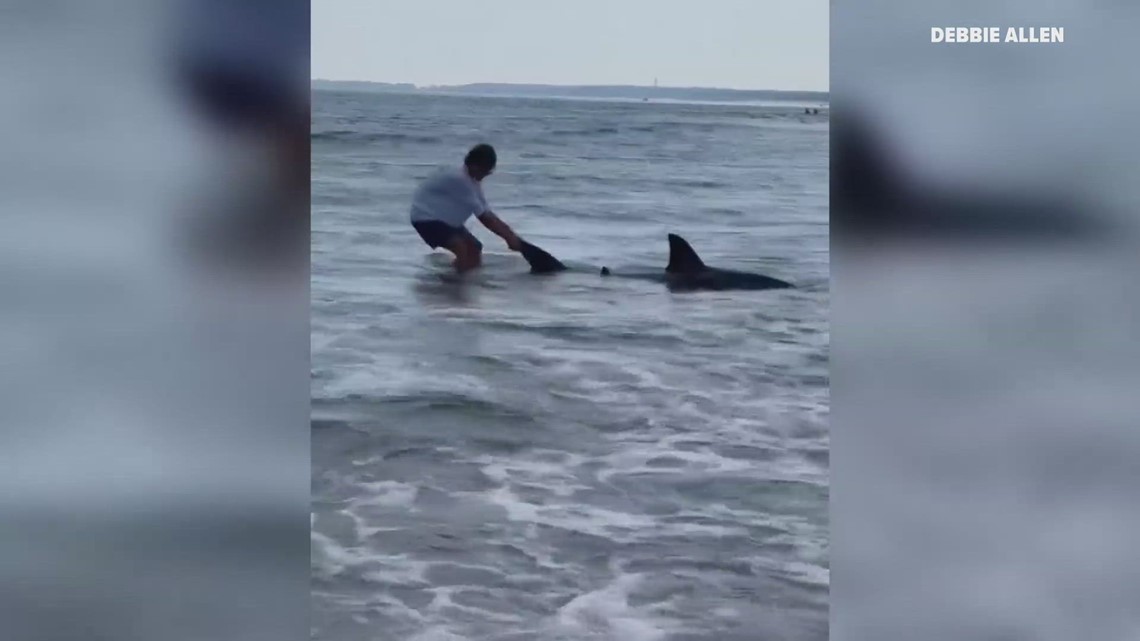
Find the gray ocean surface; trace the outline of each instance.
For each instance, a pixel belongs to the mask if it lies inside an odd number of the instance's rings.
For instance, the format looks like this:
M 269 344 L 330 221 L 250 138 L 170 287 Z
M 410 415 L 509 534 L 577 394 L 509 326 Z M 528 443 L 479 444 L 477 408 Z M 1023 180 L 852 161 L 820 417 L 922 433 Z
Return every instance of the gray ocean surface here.
M 705 105 L 324 92 L 315 91 L 312 132 L 312 638 L 332 640 L 820 640 L 828 638 L 829 360 L 828 114 L 806 115 L 801 105 Z M 470 144 L 487 141 L 499 150 L 499 167 L 484 185 L 489 202 L 522 236 L 564 260 L 601 266 L 664 267 L 669 231 L 684 235 L 709 265 L 756 271 L 796 283 L 795 291 L 669 293 L 660 283 L 602 278 L 592 273 L 531 276 L 524 261 L 473 220 L 468 226 L 486 245 L 485 268 L 461 283 L 448 278 L 448 262 L 423 244 L 407 222 L 411 191 L 436 166 L 459 163 Z

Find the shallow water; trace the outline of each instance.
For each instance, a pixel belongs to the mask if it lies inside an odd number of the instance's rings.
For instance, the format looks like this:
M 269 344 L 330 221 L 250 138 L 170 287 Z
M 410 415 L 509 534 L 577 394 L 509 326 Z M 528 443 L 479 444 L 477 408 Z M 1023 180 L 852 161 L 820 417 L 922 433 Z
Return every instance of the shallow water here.
M 312 347 L 313 637 L 332 640 L 553 639 L 826 639 L 828 628 L 828 127 L 825 115 L 807 116 L 799 106 L 730 106 L 314 92 L 313 135 Z M 467 146 L 487 140 L 499 149 L 499 167 L 484 187 L 491 205 L 523 236 L 564 260 L 592 265 L 664 267 L 669 231 L 686 237 L 709 265 L 762 272 L 798 284 L 794 291 L 670 293 L 659 283 L 582 274 L 528 275 L 524 261 L 472 220 L 488 251 L 484 270 L 459 283 L 447 278 L 446 259 L 429 253 L 406 221 L 411 190 L 435 165 L 459 162 Z

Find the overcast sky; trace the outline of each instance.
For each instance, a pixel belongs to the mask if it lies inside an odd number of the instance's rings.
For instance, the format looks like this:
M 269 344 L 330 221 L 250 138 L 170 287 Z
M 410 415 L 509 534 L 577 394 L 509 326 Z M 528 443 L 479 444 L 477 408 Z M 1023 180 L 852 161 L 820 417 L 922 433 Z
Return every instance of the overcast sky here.
M 829 82 L 829 2 L 822 0 L 313 0 L 312 5 L 312 78 L 414 83 L 419 85 L 479 82 L 514 82 L 560 84 L 651 84 L 656 76 L 662 86 L 698 86 L 752 89 L 827 90 Z

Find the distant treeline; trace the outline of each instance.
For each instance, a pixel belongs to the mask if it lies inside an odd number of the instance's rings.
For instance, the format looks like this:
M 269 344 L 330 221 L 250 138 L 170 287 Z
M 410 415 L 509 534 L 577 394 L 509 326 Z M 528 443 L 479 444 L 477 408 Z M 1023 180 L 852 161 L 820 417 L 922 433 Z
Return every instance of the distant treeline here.
M 415 85 L 410 83 L 384 83 L 357 81 L 343 81 L 311 80 L 311 86 L 318 89 L 345 90 L 383 92 L 413 92 L 417 90 Z
M 593 98 L 654 99 L 692 100 L 701 101 L 762 101 L 829 102 L 829 92 L 765 90 L 744 90 L 690 87 L 645 87 L 625 85 L 570 86 L 525 84 L 481 83 L 459 85 L 418 87 L 407 83 L 377 83 L 349 81 L 329 81 L 313 80 L 314 88 L 385 92 L 386 91 L 444 93 L 455 94 Z

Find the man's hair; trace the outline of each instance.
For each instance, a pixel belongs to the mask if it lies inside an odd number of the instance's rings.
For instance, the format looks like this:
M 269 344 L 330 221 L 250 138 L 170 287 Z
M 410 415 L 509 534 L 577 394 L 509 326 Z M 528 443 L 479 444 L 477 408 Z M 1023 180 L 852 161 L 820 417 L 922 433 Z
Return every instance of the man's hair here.
M 470 166 L 477 165 L 493 169 L 497 162 L 497 155 L 493 147 L 488 144 L 478 144 L 471 149 L 467 154 L 465 158 L 465 165 Z

